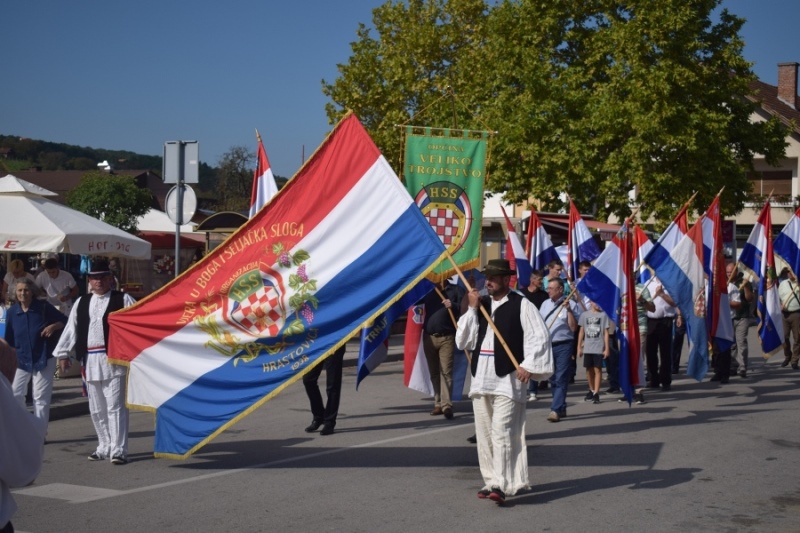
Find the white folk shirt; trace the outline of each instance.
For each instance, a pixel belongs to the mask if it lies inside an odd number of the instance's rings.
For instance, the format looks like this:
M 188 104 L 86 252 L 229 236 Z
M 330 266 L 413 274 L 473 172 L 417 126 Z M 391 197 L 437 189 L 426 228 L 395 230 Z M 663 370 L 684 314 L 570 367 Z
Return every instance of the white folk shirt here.
M 109 304 L 111 291 L 109 291 L 103 295 L 93 295 L 89 309 L 90 322 L 87 337 L 87 346 L 90 350 L 94 347 L 105 347 L 102 318 Z M 88 353 L 85 366 L 86 381 L 103 381 L 113 377 L 125 375 L 126 367 L 109 363 L 105 351 L 101 353 Z M 54 356 L 61 360 L 69 357 L 69 353 L 76 345 L 77 312 L 82 296 L 75 303 L 70 313 L 67 324 L 54 351 Z M 129 295 L 124 293 L 124 308 L 132 305 L 136 301 Z
M 68 315 L 72 306 L 72 299 L 70 298 L 63 302 L 60 300 L 61 296 L 69 296 L 73 287 L 76 287 L 76 283 L 72 275 L 60 269 L 57 277 L 53 278 L 45 271 L 40 273 L 36 279 L 36 283 L 46 294 L 48 302 L 64 314 Z
M 501 377 L 496 374 L 494 358 L 495 337 L 492 328 L 488 326 L 482 343 L 476 373 L 472 378 L 469 396 L 488 394 L 505 396 L 517 402 L 525 403 L 527 399 L 527 384 L 520 382 L 515 371 Z M 546 379 L 550 376 L 535 374 L 539 371 L 542 359 L 553 359 L 547 329 L 535 306 L 524 297 L 521 301 L 520 320 L 523 331 L 524 359 L 520 364 L 522 368 L 535 375 L 530 379 Z M 472 355 L 477 343 L 479 327 L 479 309 L 470 308 L 459 318 L 455 344 Z M 500 301 L 491 300 L 491 315 L 501 305 L 509 300 L 505 295 Z

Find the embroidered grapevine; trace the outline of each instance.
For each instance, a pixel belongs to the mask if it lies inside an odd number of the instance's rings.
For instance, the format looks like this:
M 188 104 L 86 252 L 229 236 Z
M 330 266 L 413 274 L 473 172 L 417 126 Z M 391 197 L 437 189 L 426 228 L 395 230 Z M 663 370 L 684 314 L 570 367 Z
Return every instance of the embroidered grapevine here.
M 308 277 L 306 262 L 311 256 L 305 250 L 297 250 L 293 254 L 284 249 L 283 243 L 275 243 L 273 247 L 273 252 L 277 257 L 278 264 L 285 268 L 296 266 L 297 270 L 289 275 L 288 285 L 295 292 L 288 301 L 290 308 L 295 309 L 295 319 L 288 324 L 283 334 L 287 336 L 304 333 L 306 329 L 306 324 L 310 325 L 314 319 L 314 311 L 318 306 L 318 300 L 313 294 L 317 289 L 317 281 Z

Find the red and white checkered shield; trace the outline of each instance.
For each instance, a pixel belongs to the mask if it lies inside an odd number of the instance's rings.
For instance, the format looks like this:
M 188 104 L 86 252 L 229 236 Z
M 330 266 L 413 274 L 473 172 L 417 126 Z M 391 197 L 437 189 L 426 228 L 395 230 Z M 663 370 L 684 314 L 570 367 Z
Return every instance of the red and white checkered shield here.
M 238 278 L 232 283 L 228 293 L 228 299 L 225 308 L 225 321 L 255 338 L 275 337 L 279 334 L 285 323 L 286 310 L 284 302 L 285 291 L 282 278 L 279 273 L 266 265 L 262 264 L 258 270 L 249 271 Z

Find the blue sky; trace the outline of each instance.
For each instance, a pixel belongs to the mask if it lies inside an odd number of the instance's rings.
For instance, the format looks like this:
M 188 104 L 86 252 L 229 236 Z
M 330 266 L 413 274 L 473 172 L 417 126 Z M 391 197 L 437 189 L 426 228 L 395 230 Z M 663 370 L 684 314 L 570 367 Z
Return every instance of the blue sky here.
M 213 166 L 232 145 L 243 145 L 255 150 L 255 127 L 260 131 L 275 174 L 291 177 L 329 132 L 320 80 L 334 81 L 337 63 L 347 62 L 358 22 L 371 23 L 371 10 L 384 2 L 380 0 L 244 0 L 212 1 L 138 0 L 132 3 L 103 0 L 4 0 L 2 4 L 3 29 L 0 33 L 0 49 L 4 50 L 0 96 L 0 133 L 99 148 L 128 150 L 144 154 L 160 154 L 165 140 L 198 140 L 201 159 Z M 765 82 L 776 85 L 778 62 L 800 61 L 800 3 L 796 0 L 724 0 L 723 6 L 748 20 L 741 32 L 746 42 L 745 57 L 755 63 L 755 73 Z

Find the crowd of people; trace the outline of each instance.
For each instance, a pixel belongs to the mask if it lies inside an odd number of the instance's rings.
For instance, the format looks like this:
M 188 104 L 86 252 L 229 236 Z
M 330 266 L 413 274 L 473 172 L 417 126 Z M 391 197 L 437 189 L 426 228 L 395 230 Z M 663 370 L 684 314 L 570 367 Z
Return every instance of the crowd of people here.
M 567 395 L 579 362 L 586 372 L 585 402 L 600 403 L 604 395 L 620 394 L 619 354 L 614 335 L 615 325 L 596 304 L 575 290 L 579 279 L 571 283 L 562 276 L 563 264 L 553 260 L 547 271 L 533 270 L 529 285 L 516 291 L 509 284 L 515 272 L 506 260 L 490 260 L 483 270 L 485 289 L 467 291 L 445 279 L 424 300 L 423 344 L 434 393 L 432 415 L 453 418 L 453 361 L 456 348 L 469 355 L 471 378 L 469 397 L 472 401 L 479 468 L 484 483 L 477 496 L 503 504 L 507 498 L 529 487 L 525 429 L 527 403 L 538 399 L 540 389 L 551 389 L 551 402 L 546 420 L 555 424 L 567 417 Z M 87 459 L 121 465 L 127 464 L 128 412 L 125 403 L 126 368 L 107 362 L 108 313 L 133 304 L 131 296 L 113 289 L 113 274 L 107 260 L 96 260 L 88 274 L 90 292 L 80 298 L 74 278 L 58 268 L 57 258 L 48 258 L 35 279 L 12 260 L 1 292 L 12 305 L 8 308 L 2 361 L 8 383 L 1 384 L 3 394 L 14 398 L 16 406 L 7 420 L 18 418 L 25 408 L 27 388 L 32 381 L 33 433 L 27 431 L 25 439 L 45 443 L 55 368 L 67 371 L 74 352 L 84 371 L 91 417 L 99 443 Z M 645 404 L 645 389 L 670 391 L 673 374 L 678 373 L 685 332 L 684 322 L 674 300 L 656 277 L 635 287 L 641 345 L 638 375 L 631 376 L 634 404 Z M 735 342 L 725 351 L 712 346 L 712 381 L 728 383 L 732 376 L 747 377 L 749 368 L 748 329 L 755 324 L 756 295 L 752 284 L 730 262 L 727 266 L 728 291 Z M 304 375 L 303 380 L 313 419 L 305 431 L 333 435 L 339 406 L 345 345 Z M 786 337 L 783 367 L 799 368 L 800 355 L 800 287 L 792 273 L 785 270 L 779 288 Z M 10 502 L 4 495 L 0 511 L 0 525 L 9 516 Z M 317 381 L 325 369 L 327 400 L 324 404 Z M 5 493 L 12 484 L 2 477 L 0 489 Z M 591 267 L 587 262 L 577 268 L 581 277 Z M 605 368 L 608 390 L 600 391 Z M 9 353 L 14 353 L 13 368 L 9 368 Z

